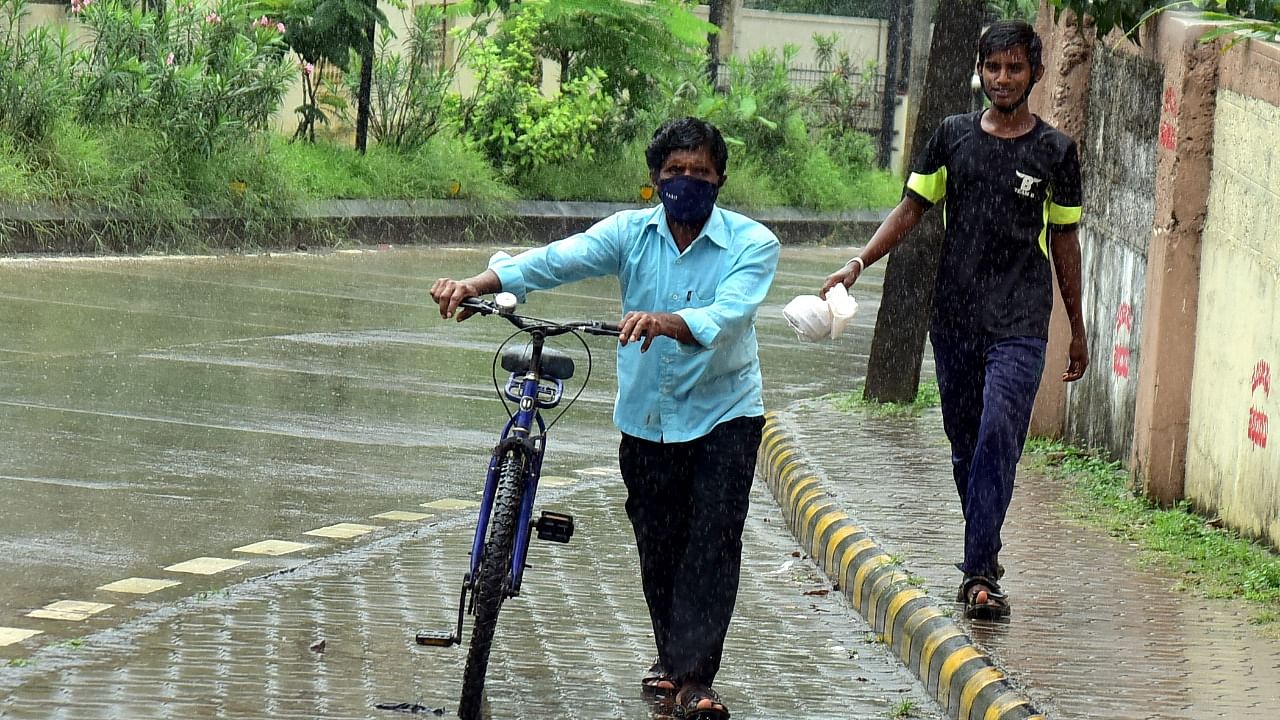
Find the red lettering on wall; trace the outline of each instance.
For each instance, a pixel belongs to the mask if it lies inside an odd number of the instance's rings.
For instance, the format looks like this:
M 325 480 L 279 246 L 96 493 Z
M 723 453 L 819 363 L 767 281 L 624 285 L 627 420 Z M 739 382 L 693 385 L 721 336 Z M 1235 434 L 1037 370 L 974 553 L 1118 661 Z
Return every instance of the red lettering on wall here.
M 1254 369 L 1251 384 L 1251 391 L 1256 393 L 1259 388 L 1262 388 L 1264 396 L 1269 395 L 1271 380 L 1271 373 L 1269 364 L 1264 360 L 1259 360 Z
M 1248 437 L 1255 445 L 1261 448 L 1266 448 L 1267 440 L 1269 419 L 1266 414 L 1254 408 L 1250 408 L 1249 414 Z
M 1124 330 L 1132 332 L 1133 326 L 1133 315 L 1131 305 L 1127 303 L 1122 303 L 1119 307 L 1117 312 L 1115 328 L 1118 330 Z
M 1176 91 L 1171 87 L 1166 87 L 1164 91 L 1162 111 L 1172 115 L 1176 115 L 1178 111 L 1178 100 Z
M 1116 345 L 1113 350 L 1113 363 L 1112 368 L 1115 375 L 1122 378 L 1128 378 L 1130 373 L 1130 349 L 1120 345 Z
M 1167 149 L 1172 150 L 1176 149 L 1176 132 L 1174 128 L 1170 123 L 1162 121 L 1159 130 L 1159 144 Z

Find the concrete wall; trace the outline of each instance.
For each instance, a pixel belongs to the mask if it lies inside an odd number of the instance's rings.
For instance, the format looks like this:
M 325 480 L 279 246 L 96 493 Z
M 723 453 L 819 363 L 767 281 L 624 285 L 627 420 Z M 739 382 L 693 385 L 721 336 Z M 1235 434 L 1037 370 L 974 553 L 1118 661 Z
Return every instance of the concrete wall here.
M 1207 44 L 1198 41 L 1210 26 L 1193 14 L 1169 12 L 1143 30 L 1140 45 L 1112 35 L 1094 46 L 1086 104 L 1079 101 L 1079 71 L 1048 76 L 1032 107 L 1066 125 L 1078 117 L 1086 122 L 1080 137 L 1086 184 L 1085 214 L 1081 234 L 1085 264 L 1085 306 L 1092 363 L 1086 379 L 1071 388 L 1063 425 L 1069 440 L 1103 449 L 1126 462 L 1137 485 L 1152 499 L 1165 504 L 1187 497 L 1204 513 L 1220 515 L 1229 526 L 1280 546 L 1280 454 L 1271 421 L 1280 411 L 1280 389 L 1271 390 L 1280 361 L 1280 230 L 1280 45 L 1244 42 L 1226 51 L 1223 41 Z M 1077 35 L 1068 16 L 1055 26 L 1042 12 L 1041 29 L 1047 48 L 1069 47 Z M 1053 427 L 1057 408 L 1042 395 L 1036 407 L 1040 430 Z M 1055 322 L 1051 346 L 1065 347 L 1064 328 Z
M 1186 495 L 1198 507 L 1222 517 L 1228 524 L 1280 546 L 1280 383 L 1280 338 L 1280 228 L 1280 47 L 1257 44 L 1231 50 L 1238 55 L 1222 68 L 1214 124 L 1213 166 L 1201 257 L 1201 286 L 1186 472 Z
M 764 48 L 780 49 L 786 44 L 796 45 L 800 50 L 795 61 L 798 66 L 813 68 L 818 66 L 812 39 L 813 34 L 837 34 L 840 38 L 835 49 L 848 52 L 856 68 L 862 69 L 869 62 L 883 67 L 886 55 L 887 39 L 886 23 L 881 20 L 818 15 L 783 13 L 743 8 L 740 13 L 733 43 L 736 57 L 746 58 L 751 52 Z M 701 13 L 705 18 L 705 6 L 700 6 Z
M 1114 459 L 1129 456 L 1137 385 L 1137 373 L 1148 245 L 1155 204 L 1155 148 L 1159 122 L 1161 67 L 1147 60 L 1102 49 L 1094 55 L 1089 91 L 1086 132 L 1079 146 L 1083 168 L 1085 213 L 1080 228 L 1084 283 L 1083 302 L 1093 365 L 1083 379 L 1069 386 L 1066 434 L 1075 444 L 1106 449 Z M 1061 363 L 1054 363 L 1051 372 L 1061 373 Z

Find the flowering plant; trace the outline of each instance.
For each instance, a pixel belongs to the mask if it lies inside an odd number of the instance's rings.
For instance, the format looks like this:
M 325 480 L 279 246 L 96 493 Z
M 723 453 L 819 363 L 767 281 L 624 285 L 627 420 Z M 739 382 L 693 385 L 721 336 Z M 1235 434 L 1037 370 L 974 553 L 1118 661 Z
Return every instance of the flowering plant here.
M 77 111 L 82 121 L 93 124 L 137 125 L 161 131 L 175 149 L 207 156 L 265 127 L 298 69 L 286 60 L 285 25 L 262 14 L 255 20 L 256 3 L 249 0 L 221 0 L 212 8 L 189 2 L 177 4 L 163 14 L 143 12 L 118 0 L 74 0 L 73 11 L 90 36 L 90 41 L 80 53 L 76 73 L 81 91 Z

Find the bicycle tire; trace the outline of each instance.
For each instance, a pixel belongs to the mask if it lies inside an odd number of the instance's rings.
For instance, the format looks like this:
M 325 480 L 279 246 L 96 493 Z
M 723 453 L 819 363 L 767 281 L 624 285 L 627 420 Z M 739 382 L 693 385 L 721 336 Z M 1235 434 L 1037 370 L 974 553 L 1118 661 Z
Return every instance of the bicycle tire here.
M 458 714 L 462 720 L 473 720 L 480 717 L 481 699 L 499 612 L 505 598 L 505 584 L 510 566 L 523 492 L 524 456 L 516 452 L 503 458 L 499 467 L 499 479 L 487 538 L 473 596 L 474 621 L 464 675 Z

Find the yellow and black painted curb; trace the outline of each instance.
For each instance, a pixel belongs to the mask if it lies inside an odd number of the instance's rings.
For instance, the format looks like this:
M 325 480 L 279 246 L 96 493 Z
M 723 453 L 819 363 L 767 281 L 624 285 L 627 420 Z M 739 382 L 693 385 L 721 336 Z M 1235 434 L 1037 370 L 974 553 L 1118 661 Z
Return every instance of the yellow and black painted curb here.
M 820 479 L 807 464 L 802 451 L 774 413 L 768 413 L 758 464 L 796 539 L 821 566 L 835 586 L 843 592 L 876 633 L 918 677 L 950 717 L 960 720 L 1043 720 L 1028 698 L 1009 682 L 1004 672 L 981 650 L 938 603 L 911 583 L 909 574 L 882 549 L 876 540 L 840 508 L 834 497 L 825 490 Z

